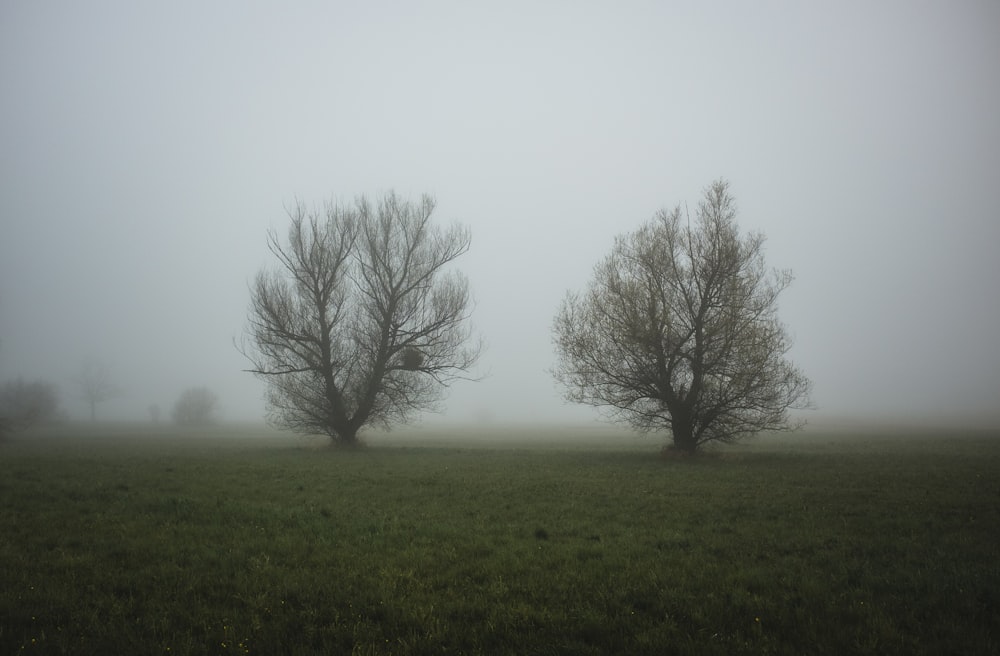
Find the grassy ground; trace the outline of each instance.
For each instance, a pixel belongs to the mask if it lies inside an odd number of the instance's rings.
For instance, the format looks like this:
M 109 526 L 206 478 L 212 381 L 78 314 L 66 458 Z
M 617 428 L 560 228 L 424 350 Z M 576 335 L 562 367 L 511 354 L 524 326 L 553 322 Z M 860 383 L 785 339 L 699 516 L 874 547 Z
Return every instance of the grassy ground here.
M 507 445 L 489 437 L 396 432 L 363 450 L 337 453 L 295 438 L 255 437 L 256 432 L 139 435 L 117 427 L 94 435 L 29 435 L 0 446 L 0 653 L 145 654 L 424 654 L 437 653 L 586 654 L 626 653 L 993 654 L 1000 652 L 1000 436 L 895 434 L 766 438 L 692 459 L 662 459 L 655 443 L 591 429 L 565 433 L 519 431 Z

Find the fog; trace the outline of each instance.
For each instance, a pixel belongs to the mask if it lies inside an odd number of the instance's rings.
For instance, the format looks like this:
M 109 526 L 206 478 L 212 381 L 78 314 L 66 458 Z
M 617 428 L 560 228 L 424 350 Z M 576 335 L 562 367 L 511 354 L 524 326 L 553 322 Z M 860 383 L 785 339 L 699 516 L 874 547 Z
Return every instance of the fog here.
M 770 3 L 468 3 L 254 3 L 4 2 L 0 11 L 0 378 L 42 378 L 58 384 L 69 417 L 90 417 L 72 381 L 87 360 L 103 363 L 122 393 L 97 408 L 105 419 L 143 419 L 154 402 L 166 413 L 184 387 L 205 385 L 218 394 L 223 419 L 261 419 L 263 387 L 232 343 L 243 333 L 251 279 L 269 260 L 265 233 L 287 227 L 286 206 L 386 192 L 436 196 L 438 223 L 462 222 L 472 228 L 472 249 L 459 261 L 477 298 L 473 322 L 488 344 L 476 373 L 484 380 L 455 384 L 434 422 L 583 422 L 599 416 L 593 409 L 566 404 L 547 371 L 554 359 L 549 327 L 565 291 L 582 288 L 617 234 L 635 229 L 660 207 L 695 206 L 704 188 L 718 177 L 729 179 L 743 229 L 765 232 L 769 265 L 793 270 L 797 279 L 781 298 L 780 315 L 796 340 L 790 356 L 814 382 L 812 417 L 977 423 L 1000 422 L 1000 119 L 1000 4 L 993 2 Z

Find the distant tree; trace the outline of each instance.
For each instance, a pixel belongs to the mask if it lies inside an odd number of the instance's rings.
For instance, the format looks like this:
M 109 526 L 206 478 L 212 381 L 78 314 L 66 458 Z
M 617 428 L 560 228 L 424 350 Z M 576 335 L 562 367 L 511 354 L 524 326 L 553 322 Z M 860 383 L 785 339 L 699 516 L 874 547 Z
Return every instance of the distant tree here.
M 184 425 L 202 425 L 212 423 L 218 402 L 217 396 L 206 387 L 194 387 L 184 390 L 173 407 L 172 417 L 176 423 Z
M 149 405 L 147 409 L 151 419 L 152 423 L 157 424 L 160 422 L 161 412 L 160 406 L 154 403 Z
M 666 430 L 672 435 L 672 448 L 691 453 L 709 441 L 732 442 L 760 431 L 793 429 L 802 424 L 789 420 L 788 409 L 806 406 L 810 385 L 808 379 L 784 357 L 791 345 L 786 330 L 777 317 L 777 297 L 792 282 L 791 272 L 766 269 L 763 254 L 764 237 L 756 232 L 742 237 L 735 220 L 736 210 L 726 181 L 712 183 L 698 207 L 695 227 L 682 221 L 680 209 L 663 210 L 634 233 L 617 238 L 610 254 L 595 267 L 593 279 L 584 294 L 568 293 L 557 314 L 553 329 L 558 360 L 553 373 L 564 386 L 569 400 L 604 408 L 612 418 L 624 420 L 641 431 Z
M 268 382 L 268 414 L 272 423 L 301 433 L 325 434 L 337 445 L 357 445 L 359 428 L 372 424 L 385 427 L 407 420 L 417 411 L 432 408 L 448 385 L 468 372 L 479 356 L 481 345 L 473 342 L 468 320 L 471 302 L 466 277 L 447 267 L 470 248 L 469 230 L 456 226 L 441 231 L 430 223 L 435 201 L 426 195 L 418 204 L 405 201 L 390 191 L 373 204 L 362 197 L 352 206 L 328 205 L 323 214 L 308 211 L 300 204 L 293 209 L 287 243 L 283 245 L 272 231 L 268 245 L 280 264 L 279 272 L 260 271 L 253 287 L 246 334 L 251 346 L 241 348 L 252 364 L 251 372 Z
M 43 381 L 26 382 L 21 378 L 0 385 L 0 435 L 16 430 L 24 429 L 36 424 L 53 420 L 58 416 L 59 406 L 59 397 L 54 385 Z
M 80 390 L 81 398 L 87 403 L 90 410 L 91 421 L 96 420 L 96 408 L 98 404 L 103 403 L 116 397 L 120 394 L 119 388 L 112 383 L 110 375 L 105 366 L 93 360 L 87 360 L 83 365 L 79 373 L 74 379 Z

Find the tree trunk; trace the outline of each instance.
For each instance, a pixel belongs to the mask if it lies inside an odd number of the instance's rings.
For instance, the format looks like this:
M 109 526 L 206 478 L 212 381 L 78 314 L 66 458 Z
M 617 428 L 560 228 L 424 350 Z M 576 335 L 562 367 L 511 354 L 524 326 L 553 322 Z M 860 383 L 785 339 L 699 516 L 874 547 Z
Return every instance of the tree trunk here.
M 331 445 L 340 448 L 355 448 L 360 446 L 361 444 L 357 436 L 357 428 L 350 428 L 348 429 L 339 430 L 336 437 L 331 440 Z
M 689 412 L 683 410 L 675 412 L 672 421 L 673 449 L 687 454 L 692 454 L 697 451 L 698 445 L 694 433 L 694 422 Z
M 687 454 L 692 454 L 696 453 L 698 446 L 692 435 L 691 431 L 689 431 L 685 434 L 679 434 L 676 427 L 673 432 L 673 443 L 672 448 L 677 451 Z

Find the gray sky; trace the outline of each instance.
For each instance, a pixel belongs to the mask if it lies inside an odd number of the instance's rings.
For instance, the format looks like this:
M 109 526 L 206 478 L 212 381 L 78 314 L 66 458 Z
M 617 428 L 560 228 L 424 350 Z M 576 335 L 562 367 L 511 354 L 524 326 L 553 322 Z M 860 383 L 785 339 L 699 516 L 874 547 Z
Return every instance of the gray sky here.
M 205 384 L 218 392 L 226 419 L 257 419 L 263 414 L 262 389 L 231 342 L 243 332 L 249 281 L 267 259 L 266 230 L 286 228 L 285 208 L 298 198 L 313 204 L 394 189 L 406 195 L 434 194 L 439 222 L 461 221 L 472 228 L 473 248 L 460 263 L 476 294 L 475 323 L 490 344 L 480 364 L 486 381 L 456 385 L 446 403 L 445 420 L 586 421 L 595 411 L 566 405 L 550 378 L 552 317 L 567 288 L 582 288 L 617 234 L 634 229 L 662 206 L 695 205 L 705 185 L 727 177 L 739 206 L 741 227 L 767 233 L 769 265 L 794 270 L 797 279 L 781 300 L 781 315 L 797 341 L 790 355 L 814 381 L 816 416 L 927 419 L 1000 417 L 1000 43 L 1000 4 L 992 0 L 924 2 L 396 2 L 10 2 L 0 4 L 0 380 L 20 375 L 57 381 L 71 416 L 87 416 L 70 380 L 88 357 L 106 363 L 125 394 L 102 409 L 109 415 L 141 419 L 152 402 L 168 410 L 183 387 Z

